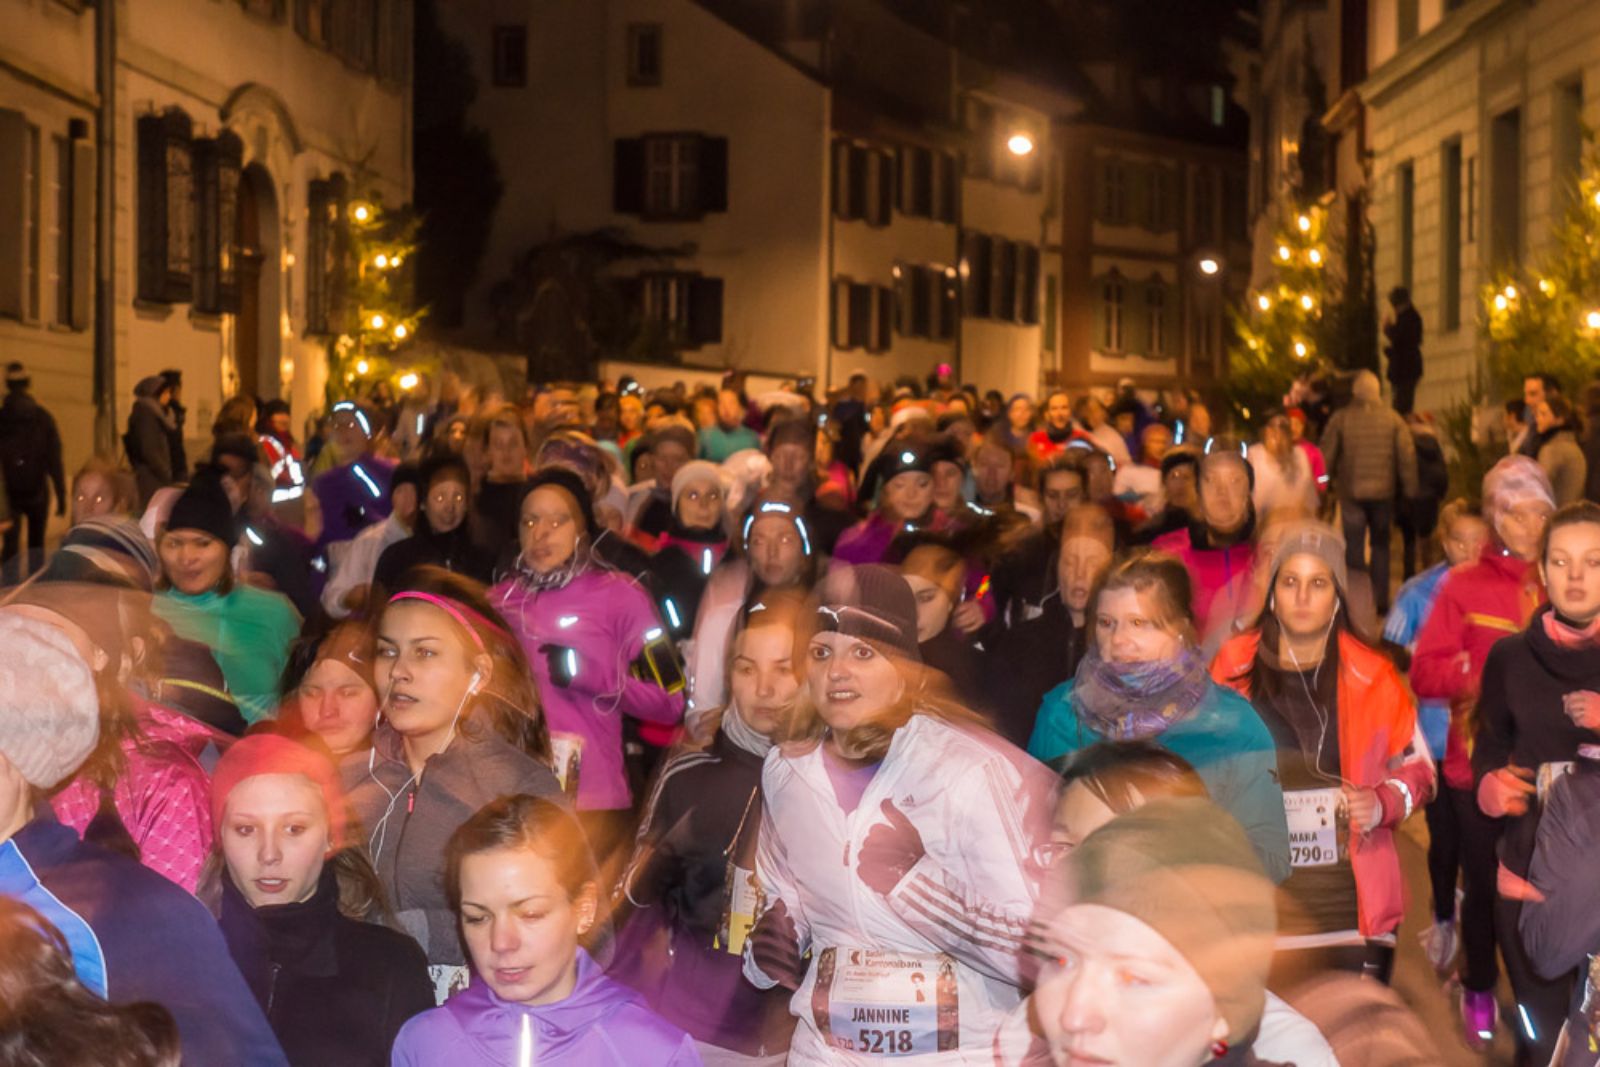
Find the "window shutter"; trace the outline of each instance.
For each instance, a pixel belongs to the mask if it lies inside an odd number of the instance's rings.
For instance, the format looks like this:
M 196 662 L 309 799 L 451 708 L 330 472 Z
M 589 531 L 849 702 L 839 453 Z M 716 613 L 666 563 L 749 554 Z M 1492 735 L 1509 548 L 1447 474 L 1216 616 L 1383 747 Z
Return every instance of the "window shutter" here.
M 894 209 L 902 214 L 909 214 L 914 200 L 914 192 L 911 187 L 912 177 L 912 155 L 915 149 L 905 146 L 898 146 L 894 152 Z
M 722 213 L 728 210 L 728 140 L 722 137 L 701 137 L 699 145 L 698 172 L 700 209 L 702 213 Z
M 643 215 L 645 207 L 645 152 L 643 138 L 618 138 L 614 143 L 614 168 L 613 211 L 619 214 Z
M 95 165 L 96 155 L 94 146 L 87 136 L 78 136 L 72 140 L 72 205 L 70 262 L 66 267 L 70 272 L 70 324 L 73 329 L 83 330 L 90 327 L 93 285 L 91 256 L 93 248 L 96 180 Z
M 168 303 L 188 300 L 192 291 L 193 223 L 193 159 L 190 139 L 192 126 L 188 116 L 176 108 L 139 117 L 137 131 L 138 155 L 138 298 Z
M 1093 315 L 1091 348 L 1101 351 L 1109 351 L 1107 340 L 1107 321 L 1108 315 L 1106 294 L 1110 279 L 1104 276 L 1093 279 L 1094 295 L 1092 302 Z
M 305 329 L 308 336 L 328 333 L 327 282 L 326 266 L 329 254 L 329 214 L 330 196 L 329 183 L 321 179 L 312 179 L 308 186 L 306 251 L 304 266 L 305 292 Z
M 891 323 L 894 294 L 893 289 L 886 287 L 872 287 L 874 310 L 871 342 L 868 350 L 881 353 L 888 351 L 892 343 Z
M 848 348 L 864 348 L 870 343 L 872 288 L 864 284 L 851 283 L 848 287 L 848 324 L 847 328 Z
M 993 279 L 991 297 L 990 317 L 1009 322 L 1015 314 L 1017 269 L 1017 246 L 1012 242 L 996 238 L 993 242 L 992 260 L 993 264 Z
M 1125 351 L 1141 355 L 1149 355 L 1149 332 L 1145 294 L 1149 284 L 1130 281 L 1123 285 L 1124 298 L 1122 320 Z
M 26 265 L 27 192 L 25 178 L 28 152 L 28 125 L 20 111 L 0 107 L 0 314 L 21 319 L 27 309 L 25 289 Z
M 878 168 L 876 188 L 876 221 L 878 225 L 885 226 L 892 221 L 894 170 L 892 155 L 886 151 L 877 151 L 873 153 L 878 162 Z
M 848 218 L 849 202 L 849 145 L 845 142 L 836 139 L 832 144 L 832 208 L 834 216 L 841 219 Z
M 912 304 L 917 268 L 905 264 L 897 263 L 894 269 L 893 318 L 895 332 L 904 337 L 912 333 Z
M 721 343 L 723 336 L 723 318 L 724 284 L 723 279 L 697 276 L 689 279 L 687 338 L 691 347 Z
M 327 326 L 330 333 L 344 332 L 350 325 L 358 308 L 351 307 L 350 294 L 350 235 L 347 211 L 348 181 L 342 173 L 334 173 L 328 181 L 329 197 L 328 215 L 329 224 L 327 254 L 322 268 L 326 275 L 327 309 Z
M 1022 246 L 1019 261 L 1018 306 L 1017 321 L 1034 326 L 1039 323 L 1039 307 L 1038 292 L 1040 268 L 1040 252 L 1036 246 Z
M 948 340 L 954 337 L 957 329 L 958 315 L 958 295 L 957 280 L 942 272 L 935 270 L 935 283 L 938 287 L 938 302 L 937 339 Z
M 237 253 L 234 244 L 237 225 L 237 210 L 242 144 L 234 133 L 225 131 L 216 138 L 198 140 L 194 145 L 197 203 L 196 207 L 194 303 L 197 310 L 214 313 L 235 311 L 237 307 L 237 289 L 234 272 Z
M 938 191 L 935 199 L 937 216 L 941 221 L 955 223 L 957 216 L 956 206 L 960 176 L 955 155 L 947 152 L 941 152 L 936 155 L 935 164 L 938 177 Z
M 847 146 L 847 178 L 846 211 L 841 217 L 848 219 L 862 219 L 866 216 L 868 197 L 868 166 L 867 151 L 859 146 L 851 144 Z
M 990 240 L 982 234 L 968 233 L 963 238 L 963 263 L 965 267 L 965 310 L 968 317 L 985 318 L 990 315 L 992 282 L 991 249 Z

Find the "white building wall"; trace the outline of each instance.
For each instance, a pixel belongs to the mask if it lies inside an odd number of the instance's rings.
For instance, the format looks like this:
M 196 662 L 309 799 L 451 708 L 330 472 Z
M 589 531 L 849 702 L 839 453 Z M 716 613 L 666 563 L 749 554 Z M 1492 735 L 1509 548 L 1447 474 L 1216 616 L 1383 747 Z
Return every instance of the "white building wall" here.
M 1489 278 L 1489 225 L 1493 192 L 1486 152 L 1492 118 L 1514 107 L 1521 111 L 1522 173 L 1521 225 L 1524 262 L 1537 263 L 1560 216 L 1553 180 L 1553 107 L 1557 85 L 1581 76 L 1583 87 L 1583 120 L 1591 129 L 1600 124 L 1600 6 L 1583 0 L 1548 0 L 1532 6 L 1503 0 L 1477 0 L 1447 15 L 1424 4 L 1421 34 L 1403 49 L 1395 51 L 1394 0 L 1382 0 L 1372 9 L 1373 56 L 1383 62 L 1360 91 L 1368 107 L 1373 179 L 1371 219 L 1376 238 L 1375 267 L 1379 296 L 1400 282 L 1400 171 L 1409 160 L 1414 169 L 1412 294 L 1425 323 L 1424 374 L 1416 399 L 1419 409 L 1436 411 L 1465 397 L 1482 358 L 1479 291 Z M 1460 328 L 1443 331 L 1442 233 L 1440 223 L 1441 147 L 1454 137 L 1462 142 L 1463 174 Z

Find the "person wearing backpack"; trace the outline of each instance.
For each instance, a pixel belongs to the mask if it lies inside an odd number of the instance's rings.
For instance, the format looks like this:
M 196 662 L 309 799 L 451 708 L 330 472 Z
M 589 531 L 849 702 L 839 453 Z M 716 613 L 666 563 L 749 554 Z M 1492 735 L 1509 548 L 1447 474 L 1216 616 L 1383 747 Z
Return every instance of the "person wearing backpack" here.
M 0 404 L 0 456 L 10 517 L 27 520 L 28 569 L 42 561 L 51 488 L 55 490 L 56 516 L 64 515 L 67 498 L 60 438 L 54 418 L 30 395 L 30 375 L 22 362 L 8 362 L 5 373 L 6 397 Z M 0 553 L 0 563 L 8 564 L 18 555 L 22 528 L 14 521 L 6 528 Z

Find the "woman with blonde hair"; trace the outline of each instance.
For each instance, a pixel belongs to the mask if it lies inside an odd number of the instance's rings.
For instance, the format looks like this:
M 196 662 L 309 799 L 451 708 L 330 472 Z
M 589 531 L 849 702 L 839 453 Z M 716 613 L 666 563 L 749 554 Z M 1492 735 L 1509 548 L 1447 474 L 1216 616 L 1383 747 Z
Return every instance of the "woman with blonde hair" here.
M 994 1032 L 1020 998 L 1022 938 L 1034 904 L 1054 792 L 1050 774 L 983 728 L 976 714 L 932 694 L 918 652 L 916 603 L 908 585 L 891 567 L 842 567 L 824 579 L 806 640 L 795 642 L 803 661 L 813 717 L 799 724 L 800 740 L 767 757 L 761 784 L 766 810 L 757 850 L 756 875 L 768 904 L 746 943 L 745 975 L 761 989 L 794 988 L 797 1020 L 790 1064 L 836 1063 L 839 1053 L 917 1055 L 919 1064 L 989 1063 Z

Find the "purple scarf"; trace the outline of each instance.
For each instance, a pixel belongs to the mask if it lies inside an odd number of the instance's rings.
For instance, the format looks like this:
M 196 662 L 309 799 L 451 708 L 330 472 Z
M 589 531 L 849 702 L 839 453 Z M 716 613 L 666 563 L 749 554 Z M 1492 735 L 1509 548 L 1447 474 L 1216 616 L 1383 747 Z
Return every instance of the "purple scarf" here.
M 1080 662 L 1071 696 L 1072 706 L 1080 721 L 1107 740 L 1120 741 L 1151 738 L 1192 714 L 1211 684 L 1205 661 L 1194 649 L 1186 647 L 1173 659 L 1145 663 L 1117 664 L 1103 660 L 1092 648 Z

